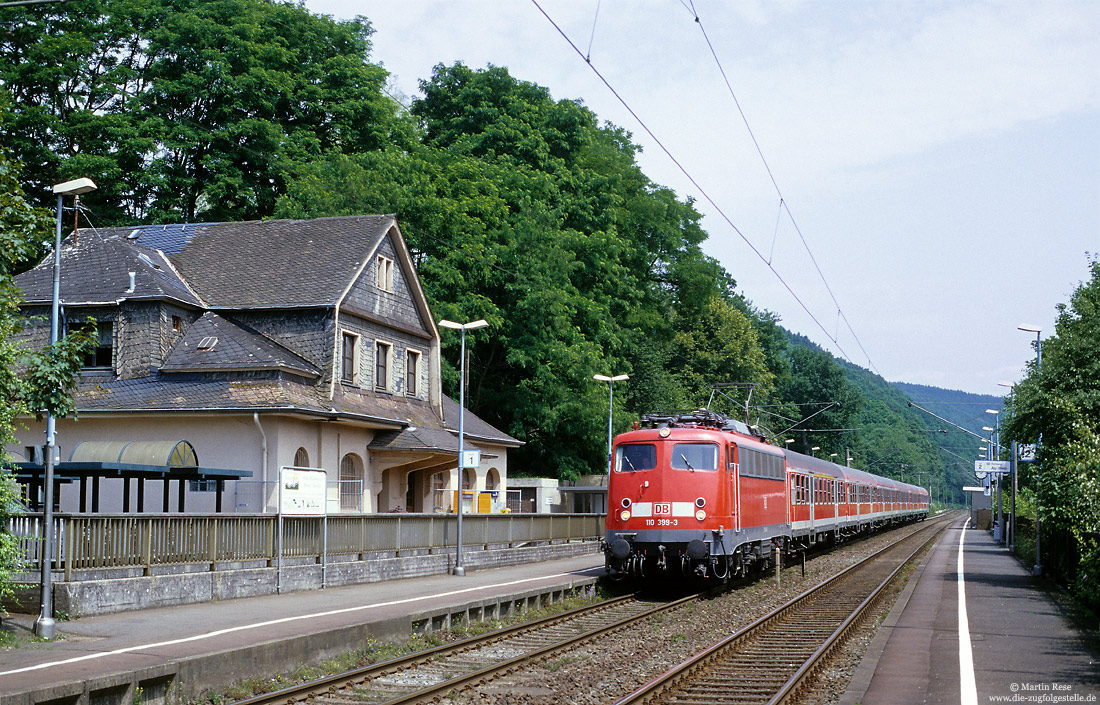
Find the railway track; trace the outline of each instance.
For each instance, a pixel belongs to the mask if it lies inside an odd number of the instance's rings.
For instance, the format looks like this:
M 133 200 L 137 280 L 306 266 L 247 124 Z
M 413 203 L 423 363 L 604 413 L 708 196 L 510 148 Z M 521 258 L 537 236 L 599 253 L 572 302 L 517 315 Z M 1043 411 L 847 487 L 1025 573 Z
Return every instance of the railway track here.
M 777 705 L 788 702 L 809 682 L 816 671 L 865 615 L 869 615 L 889 585 L 909 560 L 934 540 L 949 522 L 938 521 L 874 554 L 809 590 L 727 638 L 668 671 L 619 701 L 615 705 L 667 704 L 684 705 Z
M 233 705 L 283 705 L 307 701 L 313 705 L 345 705 L 359 703 L 394 705 L 424 701 L 505 672 L 636 622 L 679 607 L 699 597 L 695 595 L 668 602 L 645 601 L 635 595 L 612 599 L 513 627 L 489 633 L 240 701 Z
M 849 628 L 858 624 L 857 606 L 866 609 L 907 560 L 935 537 L 941 526 L 930 521 L 928 526 L 844 570 L 623 699 L 617 705 L 644 703 L 779 703 L 796 689 Z M 694 595 L 668 602 L 645 601 L 635 595 L 622 597 L 291 687 L 237 702 L 233 705 L 288 705 L 305 701 L 315 705 L 350 705 L 354 703 L 393 705 L 429 701 L 537 664 L 602 636 L 685 605 L 701 597 Z

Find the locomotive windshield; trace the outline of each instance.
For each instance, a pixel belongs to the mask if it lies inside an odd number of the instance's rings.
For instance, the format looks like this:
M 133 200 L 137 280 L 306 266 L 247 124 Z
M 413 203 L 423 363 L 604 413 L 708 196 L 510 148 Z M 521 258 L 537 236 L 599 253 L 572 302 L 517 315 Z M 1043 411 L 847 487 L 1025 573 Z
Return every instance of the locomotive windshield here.
M 718 446 L 711 443 L 676 443 L 673 448 L 671 462 L 671 468 L 676 469 L 715 471 L 718 466 Z
M 656 447 L 652 444 L 625 444 L 617 447 L 615 461 L 615 471 L 620 472 L 632 472 L 652 469 L 656 467 Z

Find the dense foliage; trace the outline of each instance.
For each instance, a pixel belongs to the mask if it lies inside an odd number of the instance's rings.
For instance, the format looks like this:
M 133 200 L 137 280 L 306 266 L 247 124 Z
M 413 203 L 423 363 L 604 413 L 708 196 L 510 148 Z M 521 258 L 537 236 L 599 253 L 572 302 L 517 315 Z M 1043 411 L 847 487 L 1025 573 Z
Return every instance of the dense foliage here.
M 700 249 L 706 238 L 694 203 L 649 180 L 638 166 L 630 133 L 601 121 L 577 100 L 555 100 L 545 88 L 516 79 L 501 67 L 438 66 L 407 109 L 384 96 L 385 70 L 369 60 L 371 27 L 364 17 L 343 23 L 307 12 L 300 4 L 267 0 L 91 0 L 87 2 L 0 9 L 0 83 L 16 98 L 13 118 L 0 126 L 0 136 L 28 166 L 24 179 L 32 199 L 44 204 L 48 184 L 79 176 L 93 177 L 101 189 L 84 200 L 99 224 L 319 216 L 385 212 L 398 215 L 436 315 L 460 321 L 485 318 L 492 327 L 470 334 L 470 406 L 480 416 L 527 443 L 510 461 L 513 473 L 575 476 L 603 468 L 608 389 L 591 375 L 628 373 L 630 381 L 616 386 L 614 426 L 621 431 L 641 412 L 706 405 L 746 419 L 781 444 L 790 437 L 793 449 L 841 458 L 851 448 L 857 465 L 908 479 L 942 475 L 944 465 L 914 421 L 868 372 L 839 365 L 831 355 L 783 331 L 775 314 L 757 309 L 735 289 L 734 277 Z M 457 335 L 444 333 L 444 380 L 447 393 L 456 395 Z
M 0 138 L 26 166 L 25 179 L 29 193 L 38 200 L 51 183 L 89 176 L 100 188 L 88 201 L 101 224 L 261 218 L 268 215 L 298 166 L 332 151 L 365 151 L 393 143 L 393 108 L 381 92 L 386 71 L 368 61 L 370 26 L 364 19 L 341 22 L 309 13 L 301 5 L 253 0 L 92 0 L 0 9 L 0 80 L 14 99 L 14 116 L 0 131 Z
M 1021 463 L 1020 482 L 1031 499 L 1037 496 L 1041 520 L 1049 530 L 1064 532 L 1073 537 L 1079 556 L 1079 564 L 1071 577 L 1073 589 L 1096 610 L 1100 611 L 1100 257 L 1094 256 L 1090 262 L 1090 280 L 1079 285 L 1067 304 L 1059 304 L 1054 333 L 1043 339 L 1041 368 L 1038 358 L 1030 362 L 1026 377 L 1016 385 L 1009 399 L 1006 438 L 1023 443 L 1041 441 L 1036 463 Z

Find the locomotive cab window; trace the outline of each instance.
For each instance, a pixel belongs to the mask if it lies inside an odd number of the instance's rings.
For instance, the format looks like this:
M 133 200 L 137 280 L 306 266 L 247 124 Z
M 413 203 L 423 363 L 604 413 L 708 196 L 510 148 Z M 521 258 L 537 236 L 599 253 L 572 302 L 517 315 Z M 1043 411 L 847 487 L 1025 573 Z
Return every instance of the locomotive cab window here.
M 710 443 L 676 443 L 673 447 L 670 466 L 674 469 L 710 471 L 715 471 L 718 467 L 718 445 Z
M 632 472 L 652 469 L 656 467 L 656 447 L 652 444 L 626 444 L 617 446 L 615 454 L 615 472 Z

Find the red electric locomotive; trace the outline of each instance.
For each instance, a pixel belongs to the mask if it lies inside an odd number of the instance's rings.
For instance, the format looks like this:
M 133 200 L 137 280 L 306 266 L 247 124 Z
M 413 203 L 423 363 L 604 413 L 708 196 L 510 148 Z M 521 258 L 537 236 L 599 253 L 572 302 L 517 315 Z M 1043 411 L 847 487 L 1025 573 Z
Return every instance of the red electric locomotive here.
M 746 425 L 708 410 L 645 415 L 635 429 L 615 438 L 604 547 L 608 572 L 644 577 L 671 573 L 723 579 L 745 573 L 754 565 L 766 565 L 775 547 L 787 553 L 824 540 L 835 540 L 883 525 L 923 519 L 928 512 L 928 493 L 925 489 L 781 449 L 754 435 Z

